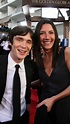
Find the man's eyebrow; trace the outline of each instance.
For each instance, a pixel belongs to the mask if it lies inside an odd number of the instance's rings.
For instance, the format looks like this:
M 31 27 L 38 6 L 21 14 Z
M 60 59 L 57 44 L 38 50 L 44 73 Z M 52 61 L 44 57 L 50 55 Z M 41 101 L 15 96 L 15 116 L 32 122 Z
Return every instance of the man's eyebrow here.
M 15 37 L 24 37 L 20 35 L 19 35 L 15 35 Z

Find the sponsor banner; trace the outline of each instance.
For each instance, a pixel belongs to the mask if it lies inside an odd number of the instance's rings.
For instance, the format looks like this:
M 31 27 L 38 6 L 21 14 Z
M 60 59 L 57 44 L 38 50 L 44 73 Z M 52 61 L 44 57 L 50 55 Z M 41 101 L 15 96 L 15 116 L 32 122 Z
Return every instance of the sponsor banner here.
M 70 6 L 70 0 L 28 0 L 25 2 L 24 3 L 25 0 L 22 0 L 22 4 L 25 5 L 23 4 L 28 4 L 32 7 L 52 7 L 65 8 L 69 8 Z

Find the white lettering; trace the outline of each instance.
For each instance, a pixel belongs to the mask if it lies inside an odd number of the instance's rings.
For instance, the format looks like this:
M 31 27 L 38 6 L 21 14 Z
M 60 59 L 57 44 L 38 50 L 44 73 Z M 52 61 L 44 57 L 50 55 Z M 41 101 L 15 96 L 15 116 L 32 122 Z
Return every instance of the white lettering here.
M 50 4 L 54 5 L 55 3 L 55 6 L 60 4 L 61 6 L 64 5 L 68 5 L 69 7 L 70 3 L 70 0 L 69 1 L 65 0 L 59 0 L 61 1 L 57 0 L 31 0 L 32 3 L 42 4 L 43 3 Z

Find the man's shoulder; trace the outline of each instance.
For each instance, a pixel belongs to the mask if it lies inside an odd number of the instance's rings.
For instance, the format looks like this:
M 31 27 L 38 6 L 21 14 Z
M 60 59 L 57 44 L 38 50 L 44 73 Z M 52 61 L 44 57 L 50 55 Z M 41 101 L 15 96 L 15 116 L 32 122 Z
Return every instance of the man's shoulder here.
M 0 63 L 5 63 L 7 61 L 8 57 L 8 55 L 0 55 Z
M 9 56 L 6 54 L 2 55 L 0 55 L 0 58 L 4 59 L 2 58 L 7 58 Z

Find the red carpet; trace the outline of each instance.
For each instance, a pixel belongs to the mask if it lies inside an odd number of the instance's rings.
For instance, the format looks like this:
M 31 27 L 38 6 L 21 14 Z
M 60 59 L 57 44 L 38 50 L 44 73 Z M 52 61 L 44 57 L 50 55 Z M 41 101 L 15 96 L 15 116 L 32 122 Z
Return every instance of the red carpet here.
M 31 88 L 31 101 L 30 114 L 30 123 L 28 124 L 34 124 L 34 118 L 36 110 L 36 106 L 38 102 L 38 97 L 36 88 L 35 90 Z

